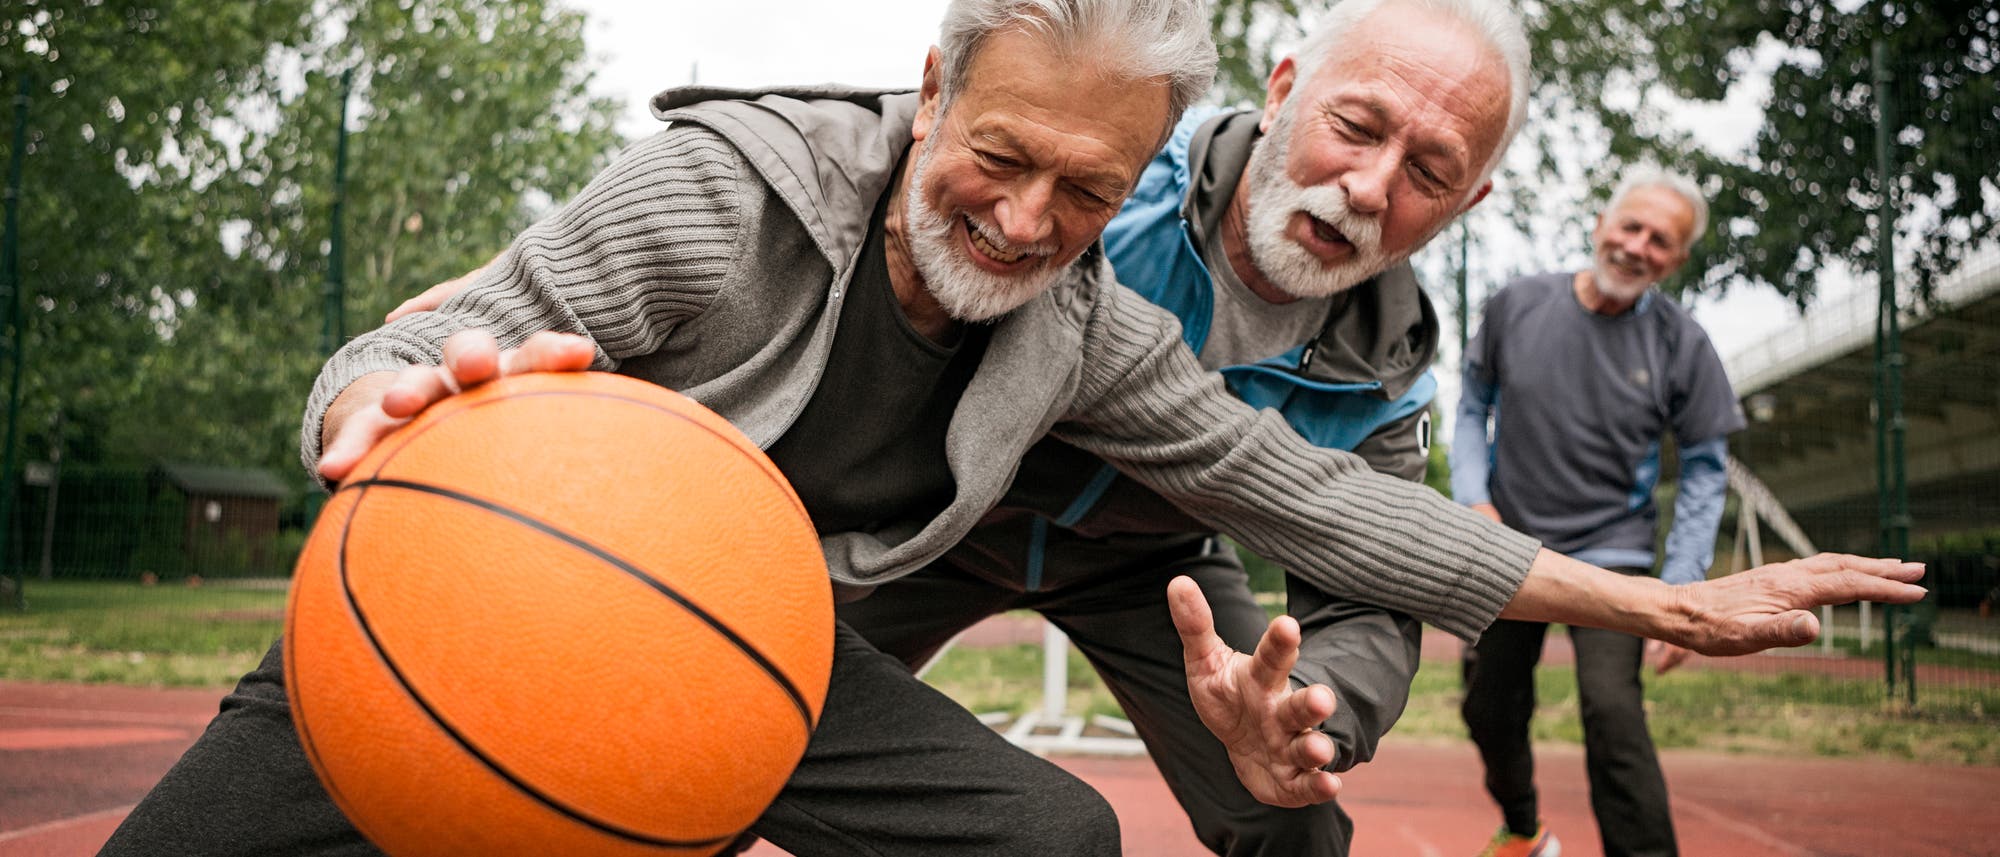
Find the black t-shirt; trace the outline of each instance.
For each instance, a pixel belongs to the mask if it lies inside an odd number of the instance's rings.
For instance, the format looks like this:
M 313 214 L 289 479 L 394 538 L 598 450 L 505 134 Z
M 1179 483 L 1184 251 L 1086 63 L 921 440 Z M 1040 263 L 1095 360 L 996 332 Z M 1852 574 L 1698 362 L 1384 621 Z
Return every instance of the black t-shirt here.
M 843 307 L 825 371 L 801 415 L 767 452 L 791 483 L 820 533 L 873 532 L 897 522 L 927 521 L 948 505 L 956 488 L 943 451 L 949 421 L 985 350 L 990 328 L 980 324 L 961 325 L 954 345 L 939 345 L 915 329 L 902 311 L 889 278 L 884 241 L 884 204 L 878 204 Z

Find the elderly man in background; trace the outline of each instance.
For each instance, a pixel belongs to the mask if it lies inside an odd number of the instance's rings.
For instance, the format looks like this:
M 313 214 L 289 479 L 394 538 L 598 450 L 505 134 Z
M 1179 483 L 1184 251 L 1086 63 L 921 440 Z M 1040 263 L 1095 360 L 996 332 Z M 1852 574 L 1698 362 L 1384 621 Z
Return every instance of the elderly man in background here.
M 1721 363 L 1703 330 L 1682 307 L 1653 288 L 1681 267 L 1707 224 L 1707 204 L 1697 185 L 1683 176 L 1643 169 L 1624 179 L 1590 232 L 1595 259 L 1590 269 L 1520 278 L 1492 296 L 1464 361 L 1464 384 L 1452 454 L 1454 495 L 1462 503 L 1579 559 L 1631 574 L 1649 574 L 1654 561 L 1656 511 L 1653 501 L 1663 436 L 1674 438 L 1681 475 L 1660 579 L 1680 586 L 1706 579 L 1726 491 L 1726 437 L 1745 425 Z M 1571 627 L 1592 805 L 1607 857 L 1660 857 L 1677 853 L 1666 788 L 1645 718 L 1640 673 L 1646 640 L 1617 631 Z M 1535 704 L 1534 675 L 1548 625 L 1502 619 L 1465 653 L 1463 715 L 1485 765 L 1487 789 L 1502 809 L 1503 823 L 1485 857 L 1554 857 L 1560 846 L 1540 822 L 1528 728 Z M 1663 643 L 1656 668 L 1663 674 L 1687 657 L 1686 649 Z

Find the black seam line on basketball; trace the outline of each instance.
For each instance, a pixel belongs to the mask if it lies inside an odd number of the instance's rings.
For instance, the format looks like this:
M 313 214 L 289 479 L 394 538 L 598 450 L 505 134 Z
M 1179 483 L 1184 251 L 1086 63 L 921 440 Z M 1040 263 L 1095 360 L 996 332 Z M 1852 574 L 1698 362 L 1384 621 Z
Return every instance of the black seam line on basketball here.
M 468 754 L 523 793 L 552 810 L 602 832 L 646 845 L 676 848 L 699 848 L 731 842 L 740 834 L 702 839 L 676 839 L 651 835 L 596 818 L 545 793 L 512 772 L 484 751 L 443 717 L 431 703 L 420 694 L 383 647 L 349 585 L 346 558 L 349 531 L 344 528 L 340 545 L 338 568 L 343 596 L 359 630 L 368 640 L 370 649 L 424 714 Z M 369 483 L 356 483 L 364 498 Z M 356 497 L 356 513 L 349 518 L 350 523 L 357 516 L 361 497 Z
M 341 523 L 340 536 L 336 551 L 336 572 L 341 586 L 343 602 L 358 627 L 365 627 L 365 622 L 346 587 L 345 559 L 347 541 L 354 520 L 366 493 L 365 488 L 354 498 L 355 502 L 349 505 L 347 516 Z M 316 772 L 327 770 L 317 743 L 310 739 L 305 729 L 299 728 L 298 732 L 303 747 L 310 758 Z M 287 677 L 292 674 L 296 638 L 288 615 L 286 635 L 281 643 L 284 647 L 284 664 Z M 353 817 L 347 810 L 352 801 L 344 798 L 341 789 L 328 778 L 316 776 L 331 798 L 343 813 Z M 304 721 L 303 698 L 288 698 L 288 703 L 298 712 L 299 722 Z M 354 826 L 360 827 L 358 820 Z
M 376 479 L 355 483 L 356 487 L 398 488 L 443 497 L 480 508 L 540 531 L 609 563 L 677 603 L 744 653 L 785 692 L 801 717 L 809 736 L 814 726 L 809 706 L 802 693 L 782 670 L 750 642 L 719 619 L 670 586 L 649 574 L 644 570 L 605 549 L 518 511 L 488 500 L 434 485 L 393 479 Z
M 684 414 L 648 401 L 620 394 L 597 391 L 529 391 L 486 400 L 469 405 L 426 424 L 416 431 L 399 439 L 396 448 L 387 454 L 366 479 L 376 479 L 392 459 L 418 437 L 450 419 L 478 409 L 521 398 L 560 397 L 579 397 L 603 399 L 622 402 L 650 409 L 689 423 L 712 436 L 734 445 L 732 438 Z M 788 490 L 793 508 L 807 525 L 812 526 L 810 515 L 804 508 L 796 493 Z M 771 463 L 766 459 L 770 470 L 777 471 L 775 463 Z

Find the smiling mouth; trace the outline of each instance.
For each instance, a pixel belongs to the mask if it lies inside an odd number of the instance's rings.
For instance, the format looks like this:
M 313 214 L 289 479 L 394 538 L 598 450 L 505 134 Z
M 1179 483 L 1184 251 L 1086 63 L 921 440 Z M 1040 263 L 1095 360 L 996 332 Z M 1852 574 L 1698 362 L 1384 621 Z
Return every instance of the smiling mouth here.
M 1007 251 L 995 246 L 969 217 L 961 216 L 962 224 L 971 245 L 978 253 L 998 266 L 1013 266 L 1032 255 L 1024 250 Z

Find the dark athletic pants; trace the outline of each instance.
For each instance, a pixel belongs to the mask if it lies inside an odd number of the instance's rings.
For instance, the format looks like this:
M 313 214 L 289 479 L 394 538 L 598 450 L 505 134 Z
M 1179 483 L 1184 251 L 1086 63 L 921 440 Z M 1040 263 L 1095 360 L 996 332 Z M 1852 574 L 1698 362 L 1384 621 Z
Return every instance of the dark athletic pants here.
M 876 651 L 843 625 L 838 628 L 829 697 L 804 759 L 778 799 L 751 830 L 799 857 L 862 855 L 1118 855 L 1118 821 L 1097 792 L 1058 767 L 1011 746 L 954 702 L 916 681 L 901 662 Z M 306 761 L 291 722 L 282 681 L 280 647 L 275 644 L 260 667 L 242 680 L 203 735 L 115 832 L 101 854 L 137 857 L 227 857 L 231 855 L 378 855 L 330 801 Z
M 1048 590 L 1025 592 L 1020 584 L 1005 585 L 942 562 L 879 587 L 868 597 L 838 606 L 838 616 L 885 652 L 905 658 L 913 668 L 925 662 L 959 631 L 990 615 L 1014 609 L 1035 609 L 1064 631 L 1095 668 L 1134 725 L 1168 784 L 1189 816 L 1201 841 L 1219 855 L 1345 856 L 1353 823 L 1335 803 L 1290 810 L 1256 802 L 1236 777 L 1222 745 L 1199 720 L 1189 701 L 1181 645 L 1165 600 L 1166 583 L 1178 574 L 1188 574 L 1202 586 L 1215 616 L 1218 634 L 1239 651 L 1251 651 L 1267 625 L 1266 614 L 1249 596 L 1246 575 L 1225 547 L 1223 552 L 1184 550 L 1179 560 L 1149 565 L 1151 572 L 1101 575 Z
M 1576 671 L 1591 801 L 1606 857 L 1671 857 L 1678 854 L 1665 783 L 1645 719 L 1640 678 L 1644 639 L 1619 632 L 1571 626 L 1568 630 L 1576 655 Z M 1465 653 L 1464 670 L 1466 691 L 1461 712 L 1485 764 L 1487 789 L 1501 809 L 1509 830 L 1531 834 L 1539 818 L 1529 726 L 1535 705 L 1534 674 L 1548 626 L 1544 623 L 1499 620 Z

